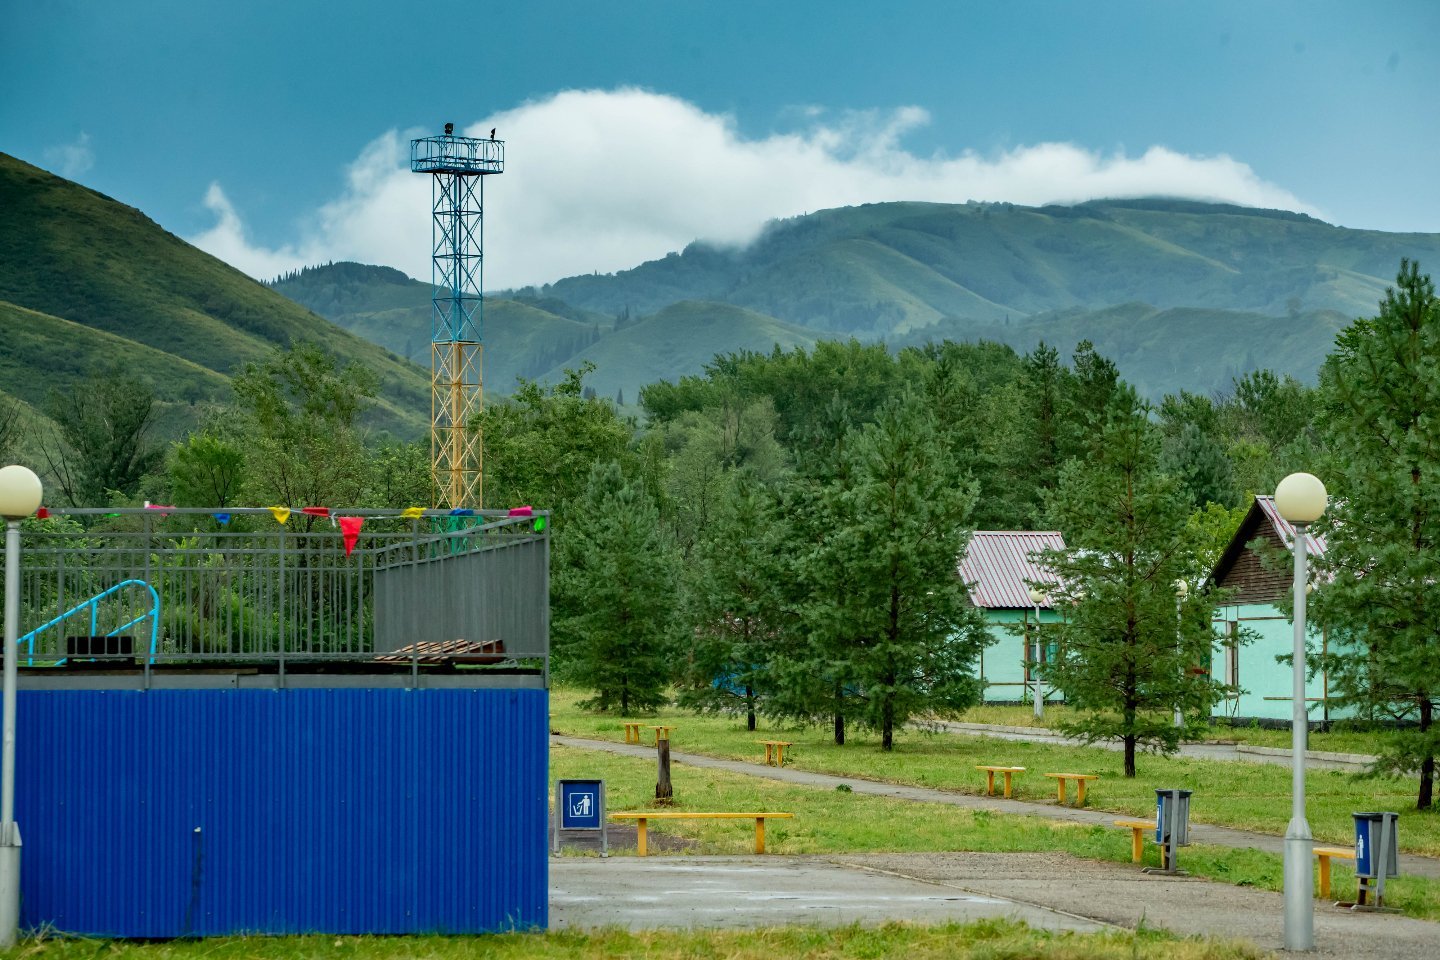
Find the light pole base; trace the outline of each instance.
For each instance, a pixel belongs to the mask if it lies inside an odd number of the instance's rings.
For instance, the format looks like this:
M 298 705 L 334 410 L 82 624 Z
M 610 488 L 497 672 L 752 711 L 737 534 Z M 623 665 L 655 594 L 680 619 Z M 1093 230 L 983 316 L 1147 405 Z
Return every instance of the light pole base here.
M 1314 949 L 1313 840 L 1307 819 L 1298 818 L 1290 820 L 1283 846 L 1284 933 L 1285 950 L 1293 951 L 1308 951 Z
M 18 936 L 20 889 L 21 843 L 18 823 L 0 825 L 0 949 L 10 949 L 16 944 Z M 9 827 L 8 832 L 2 827 Z

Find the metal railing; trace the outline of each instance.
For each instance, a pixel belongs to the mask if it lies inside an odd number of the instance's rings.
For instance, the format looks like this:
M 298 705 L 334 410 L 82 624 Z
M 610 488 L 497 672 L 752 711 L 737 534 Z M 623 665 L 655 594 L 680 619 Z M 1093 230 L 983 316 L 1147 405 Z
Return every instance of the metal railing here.
M 154 663 L 158 633 L 159 597 L 153 587 L 141 580 L 130 579 L 121 582 L 82 602 L 19 638 L 18 642 L 27 645 L 27 666 L 35 666 L 35 643 L 37 638 L 46 631 L 63 625 L 82 612 L 89 612 L 89 632 L 86 637 L 114 638 L 123 636 L 125 631 L 148 619 L 150 623 L 149 662 Z M 98 633 L 100 603 L 131 587 L 143 587 L 151 598 L 151 605 L 147 611 L 102 634 Z M 56 666 L 64 665 L 68 657 L 55 661 Z
M 427 512 L 407 517 L 395 510 L 293 511 L 283 524 L 270 509 L 131 508 L 118 510 L 52 509 L 48 518 L 27 520 L 22 530 L 20 627 L 32 635 L 26 651 L 35 664 L 60 662 L 66 655 L 66 631 L 54 628 L 68 611 L 90 607 L 90 636 L 118 636 L 145 620 L 139 591 L 114 590 L 127 581 L 144 581 L 155 596 L 153 663 L 161 665 L 273 662 L 364 660 L 419 643 L 456 640 L 499 641 L 511 660 L 548 661 L 548 513 L 513 516 L 504 511 Z M 363 523 L 349 551 L 339 519 L 343 516 Z M 108 653 L 94 660 L 135 658 Z M 91 603 L 105 593 L 107 603 Z

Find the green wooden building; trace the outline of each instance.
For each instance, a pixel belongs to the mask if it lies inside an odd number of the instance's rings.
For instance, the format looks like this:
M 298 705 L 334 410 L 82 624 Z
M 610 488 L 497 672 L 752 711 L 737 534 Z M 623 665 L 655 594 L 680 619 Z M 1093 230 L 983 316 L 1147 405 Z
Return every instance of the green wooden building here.
M 1038 660 L 1042 662 L 1054 651 L 1044 641 L 1044 626 L 1059 620 L 1046 595 L 1037 605 L 1029 595 L 1032 584 L 1044 593 L 1059 580 L 1038 564 L 1038 551 L 1066 547 L 1060 533 L 1052 531 L 976 531 L 958 565 L 959 575 L 968 586 L 972 603 L 984 612 L 992 640 L 982 652 L 977 669 L 984 684 L 984 703 L 1033 703 L 1034 680 L 1026 664 Z M 1042 695 L 1047 702 L 1060 699 L 1058 692 L 1045 687 Z M 1015 624 L 1020 624 L 1023 636 L 1013 633 Z
M 1292 566 L 1287 562 L 1268 568 L 1260 561 L 1260 550 L 1293 550 L 1295 528 L 1281 517 L 1271 496 L 1257 496 L 1209 577 L 1212 584 L 1232 592 L 1226 603 L 1215 608 L 1213 617 L 1217 640 L 1212 659 L 1212 676 L 1231 690 L 1214 713 L 1239 719 L 1291 720 L 1294 678 L 1289 663 L 1277 663 L 1277 657 L 1290 654 L 1293 644 L 1293 624 L 1278 605 L 1292 591 Z M 1307 679 L 1306 693 L 1311 721 L 1332 720 L 1333 713 L 1328 702 L 1328 678 L 1322 670 Z M 1311 649 L 1325 649 L 1328 639 L 1324 631 L 1311 624 L 1309 634 Z M 1307 534 L 1307 549 L 1312 557 L 1324 554 L 1324 539 Z M 1252 633 L 1249 643 L 1234 643 L 1242 629 Z

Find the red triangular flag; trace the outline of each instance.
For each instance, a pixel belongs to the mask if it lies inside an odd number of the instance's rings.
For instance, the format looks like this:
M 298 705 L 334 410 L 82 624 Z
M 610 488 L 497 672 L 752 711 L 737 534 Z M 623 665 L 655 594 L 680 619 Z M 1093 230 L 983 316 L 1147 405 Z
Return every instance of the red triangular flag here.
M 356 545 L 364 521 L 364 517 L 339 517 L 338 522 L 341 530 L 345 553 L 347 557 L 351 555 Z
M 308 506 L 302 508 L 301 512 L 306 515 L 324 518 L 330 517 L 330 511 L 328 507 L 318 506 Z
M 37 510 L 35 515 L 37 519 L 47 519 L 50 515 L 48 508 L 41 506 Z

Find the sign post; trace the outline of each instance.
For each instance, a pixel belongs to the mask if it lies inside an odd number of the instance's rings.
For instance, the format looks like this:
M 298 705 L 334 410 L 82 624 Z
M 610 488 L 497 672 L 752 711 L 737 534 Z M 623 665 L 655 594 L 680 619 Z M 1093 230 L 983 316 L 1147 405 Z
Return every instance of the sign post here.
M 608 857 L 608 837 L 606 829 L 604 780 L 592 779 L 561 779 L 556 781 L 555 815 L 553 819 L 553 851 L 558 855 L 562 830 L 599 831 L 601 840 L 601 857 Z

